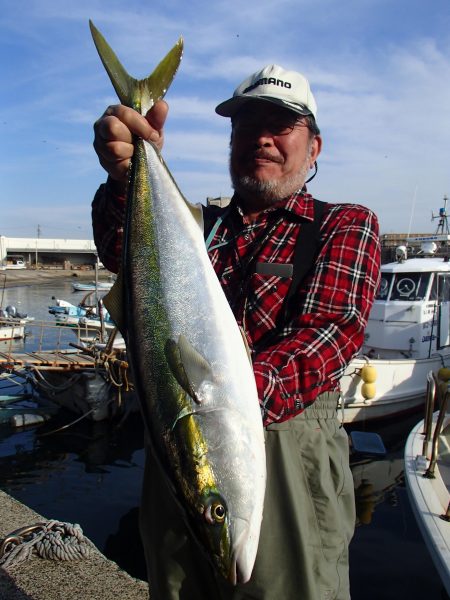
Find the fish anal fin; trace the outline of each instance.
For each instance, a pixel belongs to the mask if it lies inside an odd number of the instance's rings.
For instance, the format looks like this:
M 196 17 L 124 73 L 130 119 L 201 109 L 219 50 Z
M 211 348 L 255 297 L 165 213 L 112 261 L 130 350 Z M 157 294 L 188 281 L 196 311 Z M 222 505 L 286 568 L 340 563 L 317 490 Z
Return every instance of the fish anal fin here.
M 241 334 L 244 344 L 247 354 L 250 364 L 251 366 L 252 364 L 251 352 L 248 342 L 244 329 L 240 326 L 239 325 L 239 330 Z
M 186 200 L 185 200 L 188 207 L 197 224 L 201 230 L 202 231 L 204 231 L 204 221 L 203 214 L 202 205 L 198 203 L 197 204 L 193 204 Z

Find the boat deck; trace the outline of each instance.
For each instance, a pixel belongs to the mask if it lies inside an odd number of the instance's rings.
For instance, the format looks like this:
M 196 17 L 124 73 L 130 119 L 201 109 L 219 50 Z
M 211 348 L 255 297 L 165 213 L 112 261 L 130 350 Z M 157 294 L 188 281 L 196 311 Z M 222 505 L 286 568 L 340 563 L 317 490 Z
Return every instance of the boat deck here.
M 62 370 L 74 370 L 90 368 L 94 369 L 96 366 L 96 359 L 90 355 L 78 352 L 68 352 L 51 351 L 47 352 L 12 352 L 4 353 L 0 352 L 0 368 L 5 367 L 9 368 L 16 367 L 29 368 L 38 367 L 39 369 L 52 368 L 56 367 Z

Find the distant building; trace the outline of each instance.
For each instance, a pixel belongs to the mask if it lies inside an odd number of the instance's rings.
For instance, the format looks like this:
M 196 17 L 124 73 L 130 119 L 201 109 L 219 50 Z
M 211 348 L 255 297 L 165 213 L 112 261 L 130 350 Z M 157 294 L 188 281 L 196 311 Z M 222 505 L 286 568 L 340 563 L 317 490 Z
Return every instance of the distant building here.
M 56 268 L 75 269 L 94 268 L 97 260 L 97 251 L 93 240 L 50 239 L 40 238 L 13 238 L 0 235 L 0 269 L 9 268 L 33 268 Z
M 218 206 L 222 208 L 227 207 L 231 200 L 231 197 L 217 197 L 215 198 L 211 197 L 207 197 L 207 205 L 211 205 Z

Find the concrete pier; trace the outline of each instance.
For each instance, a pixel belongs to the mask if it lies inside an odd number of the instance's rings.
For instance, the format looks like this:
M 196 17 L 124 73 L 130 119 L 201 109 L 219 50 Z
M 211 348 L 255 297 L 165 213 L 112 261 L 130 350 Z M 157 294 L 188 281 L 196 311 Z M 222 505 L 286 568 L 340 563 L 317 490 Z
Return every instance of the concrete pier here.
M 34 556 L 8 570 L 0 569 L 0 600 L 85 600 L 149 600 L 148 584 L 133 578 L 95 549 L 89 558 L 75 561 L 53 561 L 40 558 Z M 16 529 L 51 519 L 51 516 L 43 516 L 38 514 L 0 490 L 0 540 Z

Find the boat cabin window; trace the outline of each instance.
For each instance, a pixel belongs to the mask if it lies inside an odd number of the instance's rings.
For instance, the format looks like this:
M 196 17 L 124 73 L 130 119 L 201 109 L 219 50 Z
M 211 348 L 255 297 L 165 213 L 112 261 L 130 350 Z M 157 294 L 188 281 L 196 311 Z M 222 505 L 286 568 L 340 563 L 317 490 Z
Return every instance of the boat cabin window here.
M 442 302 L 446 302 L 450 301 L 450 274 L 445 273 L 437 275 L 438 286 L 437 284 L 438 294 L 438 299 Z
M 390 290 L 393 274 L 391 273 L 382 273 L 379 285 L 378 290 L 375 297 L 376 300 L 386 300 L 388 296 Z
M 436 301 L 438 298 L 438 277 L 436 273 L 433 278 L 433 279 L 430 291 L 429 298 L 430 301 Z
M 422 273 L 415 272 L 411 273 L 399 273 L 395 274 L 390 296 L 390 300 L 415 301 L 420 301 L 425 299 L 428 286 L 430 279 L 430 273 Z

